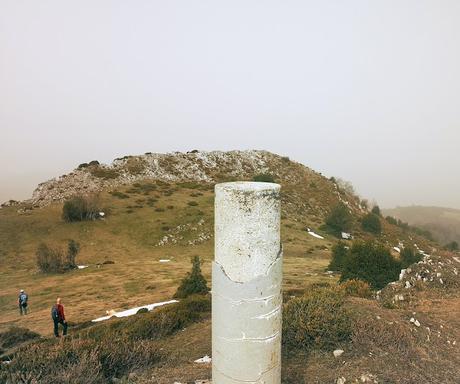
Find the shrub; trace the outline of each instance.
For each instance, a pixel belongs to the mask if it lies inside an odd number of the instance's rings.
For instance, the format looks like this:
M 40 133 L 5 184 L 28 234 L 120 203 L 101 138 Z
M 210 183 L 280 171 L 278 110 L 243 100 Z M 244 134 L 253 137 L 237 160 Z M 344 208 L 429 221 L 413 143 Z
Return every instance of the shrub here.
M 191 201 L 187 203 L 189 206 L 198 206 L 198 203 L 195 201 Z
M 63 255 L 61 249 L 54 249 L 50 248 L 44 243 L 40 243 L 36 251 L 36 257 L 37 265 L 40 271 L 44 273 L 55 273 L 60 272 L 63 268 Z
M 410 247 L 406 247 L 401 250 L 400 256 L 400 260 L 402 265 L 402 268 L 406 268 L 410 265 L 418 262 L 423 259 L 423 255 L 417 251 Z
M 382 215 L 381 214 L 381 213 L 380 209 L 378 205 L 376 205 L 372 208 L 371 213 L 372 213 L 378 216 Z
M 87 163 L 81 163 L 83 164 L 79 164 L 77 168 L 78 169 L 83 169 L 88 167 L 90 165 Z
M 396 218 L 395 220 L 395 218 L 391 216 L 387 216 L 385 219 L 388 223 L 394 225 L 398 225 L 398 222 Z
M 326 225 L 330 231 L 336 235 L 340 235 L 341 232 L 348 232 L 351 228 L 353 223 L 353 219 L 352 215 L 345 204 L 340 203 L 334 207 L 326 219 Z
M 77 268 L 75 260 L 80 248 L 79 244 L 73 240 L 69 240 L 66 254 L 59 248 L 50 248 L 44 243 L 40 243 L 36 251 L 36 260 L 39 270 L 44 273 L 60 273 Z
M 453 251 L 458 251 L 459 249 L 459 245 L 457 241 L 453 241 L 449 243 L 444 247 L 448 250 Z
M 100 165 L 99 161 L 95 160 L 91 161 L 90 161 L 88 165 L 91 166 L 98 166 Z
M 378 234 L 381 233 L 381 225 L 379 216 L 373 213 L 369 213 L 363 218 L 361 223 L 363 230 L 374 234 Z
M 338 286 L 340 290 L 342 290 L 347 296 L 351 296 L 364 298 L 368 298 L 372 297 L 372 292 L 368 283 L 364 281 L 357 279 L 348 280 L 343 282 Z
M 122 192 L 118 191 L 114 191 L 110 192 L 111 195 L 120 199 L 125 199 L 129 198 L 129 195 L 126 194 Z
M 78 221 L 91 220 L 97 218 L 100 210 L 98 206 L 98 201 L 96 197 L 82 196 L 76 196 L 64 202 L 62 216 L 65 222 L 74 222 Z
M 275 181 L 273 175 L 272 175 L 268 173 L 264 173 L 262 174 L 258 174 L 253 177 L 253 181 L 258 182 L 263 182 L 274 183 Z
M 401 269 L 401 263 L 392 257 L 388 249 L 376 243 L 370 241 L 368 242 L 355 242 L 351 248 L 344 261 L 342 270 L 341 281 L 355 279 L 359 279 L 368 282 L 373 289 L 380 289 L 390 282 L 397 280 Z
M 348 340 L 351 334 L 351 321 L 350 314 L 344 306 L 344 294 L 333 288 L 328 287 L 324 288 L 314 288 L 307 292 L 304 296 L 292 299 L 284 306 L 283 313 L 283 322 L 282 326 L 283 334 L 283 343 L 287 346 L 294 349 L 296 348 L 309 349 L 316 347 L 329 349 L 334 347 L 339 343 Z
M 75 241 L 71 239 L 71 240 L 68 241 L 68 247 L 67 251 L 66 260 L 67 268 L 69 269 L 76 268 L 76 257 L 80 249 L 80 244 Z
M 196 256 L 191 259 L 192 265 L 192 271 L 183 279 L 174 296 L 176 298 L 184 298 L 189 296 L 193 294 L 207 294 L 209 290 L 207 286 L 207 282 L 201 272 L 201 265 L 199 256 Z
M 347 248 L 344 242 L 340 241 L 332 247 L 332 258 L 330 263 L 328 267 L 328 270 L 335 271 L 341 271 L 343 267 L 344 260 L 348 252 Z

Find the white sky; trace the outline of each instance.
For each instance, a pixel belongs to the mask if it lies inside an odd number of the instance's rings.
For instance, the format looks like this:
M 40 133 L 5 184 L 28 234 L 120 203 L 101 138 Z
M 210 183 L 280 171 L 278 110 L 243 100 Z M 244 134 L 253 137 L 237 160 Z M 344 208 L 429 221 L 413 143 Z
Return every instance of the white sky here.
M 351 181 L 362 196 L 375 199 L 383 206 L 415 204 L 460 207 L 459 147 L 460 131 L 460 2 L 456 0 L 372 0 L 260 1 L 178 0 L 149 1 L 83 0 L 0 0 L 0 200 L 27 198 L 39 182 L 70 171 L 79 163 L 96 159 L 105 162 L 129 154 L 192 150 L 265 149 L 288 156 L 330 176 L 337 176 Z

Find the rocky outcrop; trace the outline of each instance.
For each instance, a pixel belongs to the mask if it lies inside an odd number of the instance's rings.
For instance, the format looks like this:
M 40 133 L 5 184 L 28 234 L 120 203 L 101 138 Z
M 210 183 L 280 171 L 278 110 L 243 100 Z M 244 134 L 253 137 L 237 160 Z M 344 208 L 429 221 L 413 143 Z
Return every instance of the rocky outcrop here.
M 57 201 L 62 201 L 74 195 L 95 193 L 102 190 L 147 179 L 158 180 L 168 182 L 215 182 L 223 177 L 232 178 L 250 177 L 254 174 L 268 172 L 275 163 L 282 161 L 281 157 L 268 152 L 251 150 L 252 151 L 235 151 L 223 152 L 219 151 L 205 152 L 196 151 L 185 153 L 158 154 L 150 153 L 139 156 L 128 156 L 114 160 L 111 165 L 91 164 L 85 164 L 66 175 L 41 183 L 33 193 L 31 201 L 34 205 L 45 206 Z

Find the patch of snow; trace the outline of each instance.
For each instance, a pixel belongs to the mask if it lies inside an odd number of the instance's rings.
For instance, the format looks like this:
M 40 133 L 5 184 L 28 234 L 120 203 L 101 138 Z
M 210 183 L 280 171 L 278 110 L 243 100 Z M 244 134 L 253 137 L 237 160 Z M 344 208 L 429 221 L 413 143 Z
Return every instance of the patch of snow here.
M 400 273 L 399 278 L 400 282 L 404 277 L 406 272 L 406 269 L 402 269 Z
M 77 265 L 77 268 L 80 269 L 84 269 L 90 267 L 87 265 Z
M 207 364 L 211 363 L 212 359 L 212 358 L 207 355 L 205 355 L 205 356 L 194 361 L 196 363 L 202 363 Z
M 162 263 L 166 263 L 172 261 L 169 259 L 160 259 L 159 262 Z
M 99 212 L 99 216 L 102 217 L 106 216 L 105 215 L 105 212 Z
M 92 322 L 98 322 L 107 320 L 114 316 L 118 318 L 125 317 L 133 315 L 135 315 L 140 309 L 145 308 L 149 311 L 153 310 L 154 308 L 178 302 L 178 300 L 171 300 L 169 301 L 161 302 L 142 306 L 129 309 L 124 311 L 118 312 L 92 320 Z
M 338 349 L 336 350 L 334 350 L 333 353 L 334 357 L 336 357 L 336 358 L 340 356 L 344 353 L 344 350 Z
M 459 263 L 460 263 L 460 258 L 453 256 L 453 259 Z
M 342 232 L 341 231 L 341 235 L 342 239 L 352 239 L 352 235 L 350 233 Z
M 401 252 L 401 249 L 400 248 L 395 246 L 395 247 L 392 248 L 399 253 Z
M 314 231 L 310 230 L 310 228 L 308 228 L 308 234 L 316 238 L 320 239 L 324 239 L 324 237 L 315 233 Z

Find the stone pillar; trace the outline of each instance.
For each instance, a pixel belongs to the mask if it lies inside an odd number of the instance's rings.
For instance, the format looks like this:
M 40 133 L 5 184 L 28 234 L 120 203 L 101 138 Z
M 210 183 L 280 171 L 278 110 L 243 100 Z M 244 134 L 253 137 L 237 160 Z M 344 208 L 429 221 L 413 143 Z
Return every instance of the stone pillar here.
M 281 328 L 282 296 L 281 292 L 282 272 L 282 252 L 280 240 L 280 185 L 271 183 L 247 182 L 234 182 L 215 185 L 215 258 L 212 271 L 212 366 L 213 384 L 281 384 Z

